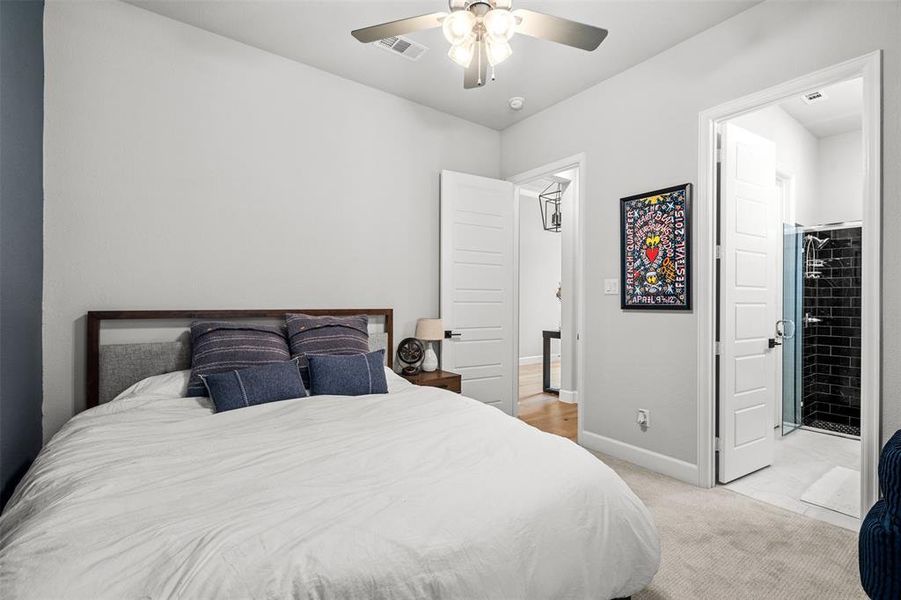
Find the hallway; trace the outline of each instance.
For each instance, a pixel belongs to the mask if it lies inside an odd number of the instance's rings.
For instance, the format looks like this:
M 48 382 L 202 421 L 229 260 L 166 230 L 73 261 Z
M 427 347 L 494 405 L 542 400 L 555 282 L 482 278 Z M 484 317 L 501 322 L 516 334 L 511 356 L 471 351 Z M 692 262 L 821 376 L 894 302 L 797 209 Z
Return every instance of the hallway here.
M 578 424 L 578 416 L 577 405 L 559 401 L 557 395 L 543 392 L 542 385 L 542 364 L 535 364 L 521 365 L 519 369 L 519 386 L 518 415 L 520 419 L 541 430 L 568 438 L 575 442 L 577 438 Z M 551 366 L 552 375 L 551 379 L 559 381 L 560 364 L 557 360 Z

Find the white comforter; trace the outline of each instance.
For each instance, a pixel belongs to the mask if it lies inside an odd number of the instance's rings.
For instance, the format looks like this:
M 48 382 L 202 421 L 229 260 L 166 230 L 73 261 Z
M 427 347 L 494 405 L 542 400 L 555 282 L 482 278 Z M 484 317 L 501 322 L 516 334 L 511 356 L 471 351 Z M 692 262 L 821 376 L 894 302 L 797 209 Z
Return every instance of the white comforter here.
M 443 390 L 406 386 L 387 395 L 354 397 L 321 396 L 213 414 L 205 400 L 144 395 L 115 401 L 76 416 L 46 445 L 0 519 L 0 589 L 5 600 L 25 598 L 243 598 L 609 598 L 627 596 L 647 586 L 659 566 L 659 540 L 647 509 L 611 469 L 570 441 L 537 430 L 476 401 Z

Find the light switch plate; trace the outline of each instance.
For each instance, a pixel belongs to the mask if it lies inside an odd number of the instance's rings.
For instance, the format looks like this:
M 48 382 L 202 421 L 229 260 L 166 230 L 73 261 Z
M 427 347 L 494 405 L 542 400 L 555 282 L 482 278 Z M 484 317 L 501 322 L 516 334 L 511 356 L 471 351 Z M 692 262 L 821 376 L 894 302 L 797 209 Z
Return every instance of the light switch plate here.
M 619 293 L 619 279 L 604 279 L 604 294 L 609 295 L 614 295 Z

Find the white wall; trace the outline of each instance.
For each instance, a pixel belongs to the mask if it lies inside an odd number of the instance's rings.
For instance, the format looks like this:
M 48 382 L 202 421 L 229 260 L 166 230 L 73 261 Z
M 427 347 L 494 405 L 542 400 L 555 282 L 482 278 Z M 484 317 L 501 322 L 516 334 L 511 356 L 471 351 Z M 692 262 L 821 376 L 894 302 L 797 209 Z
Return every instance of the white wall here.
M 858 221 L 862 219 L 863 197 L 863 170 L 862 133 L 858 131 L 818 138 L 779 106 L 772 106 L 734 119 L 732 123 L 775 142 L 777 169 L 791 175 L 795 208 L 795 222 L 808 226 L 849 221 Z
M 815 220 L 819 201 L 817 185 L 819 177 L 818 162 L 818 139 L 808 130 L 784 110 L 778 106 L 771 106 L 731 120 L 734 124 L 772 141 L 775 145 L 777 170 L 792 178 L 792 194 L 794 205 L 794 222 L 805 225 L 813 225 L 819 223 Z
M 519 313 L 519 355 L 521 359 L 526 358 L 541 357 L 543 348 L 542 330 L 556 329 L 560 326 L 561 306 L 555 295 L 556 288 L 561 282 L 562 253 L 561 234 L 544 231 L 536 194 L 522 190 L 520 196 L 520 258 L 519 291 L 520 300 Z
M 819 225 L 849 221 L 860 221 L 863 217 L 863 140 L 861 131 L 853 131 L 818 139 L 793 117 L 778 106 L 771 106 L 731 120 L 736 125 L 772 141 L 776 146 L 776 169 L 792 176 L 792 184 L 795 207 L 794 222 L 804 225 Z
M 44 433 L 48 438 L 83 404 L 84 314 L 92 309 L 323 307 L 394 307 L 397 339 L 413 333 L 415 318 L 438 314 L 438 178 L 441 168 L 498 176 L 499 133 L 120 2 L 47 3 L 45 17 L 46 89 L 45 114 Z
M 818 186 L 819 194 L 815 217 L 809 224 L 822 224 L 862 220 L 864 175 L 863 164 L 862 131 L 853 131 L 819 139 L 818 155 Z
M 697 474 L 697 352 L 698 320 L 694 312 L 629 312 L 620 310 L 618 296 L 603 295 L 603 278 L 619 278 L 619 197 L 695 180 L 698 172 L 698 115 L 702 110 L 877 49 L 884 49 L 883 78 L 884 143 L 883 160 L 884 233 L 890 236 L 901 230 L 901 203 L 899 197 L 901 147 L 901 2 L 764 2 L 628 70 L 511 127 L 502 132 L 502 173 L 509 176 L 578 152 L 586 152 L 586 195 L 583 215 L 586 238 L 584 257 L 585 319 L 582 340 L 585 364 L 582 417 L 586 442 L 689 478 Z M 895 317 L 884 319 L 884 387 L 883 436 L 901 426 L 901 371 L 891 367 L 901 351 L 901 322 Z M 884 261 L 883 314 L 901 315 L 901 261 Z M 652 425 L 644 433 L 635 423 L 636 408 L 650 408 Z

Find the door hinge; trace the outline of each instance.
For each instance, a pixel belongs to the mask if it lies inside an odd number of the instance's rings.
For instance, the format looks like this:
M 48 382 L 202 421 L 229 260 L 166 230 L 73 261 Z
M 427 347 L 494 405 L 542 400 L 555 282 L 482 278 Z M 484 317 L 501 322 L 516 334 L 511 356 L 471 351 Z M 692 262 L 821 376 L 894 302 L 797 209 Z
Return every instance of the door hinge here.
M 721 441 L 719 437 L 715 437 L 715 450 L 717 451 L 721 451 L 722 447 L 721 446 Z
M 718 243 L 715 247 L 715 259 L 719 260 L 721 257 L 721 247 Z
M 720 356 L 721 350 L 721 345 L 719 341 L 715 341 L 714 344 L 714 355 L 716 356 Z

